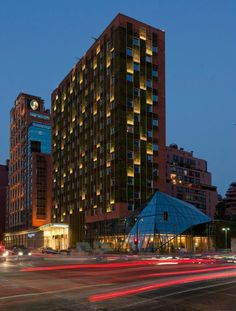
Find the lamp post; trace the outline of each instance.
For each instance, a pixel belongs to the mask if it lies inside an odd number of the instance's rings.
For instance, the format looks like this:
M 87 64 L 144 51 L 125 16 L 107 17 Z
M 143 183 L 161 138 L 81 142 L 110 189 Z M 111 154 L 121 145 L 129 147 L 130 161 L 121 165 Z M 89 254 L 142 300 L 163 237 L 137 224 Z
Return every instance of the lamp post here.
M 224 227 L 223 229 L 222 227 L 222 231 L 226 232 L 225 233 L 225 249 L 227 249 L 227 234 L 229 230 L 230 232 L 230 228 L 228 227 Z

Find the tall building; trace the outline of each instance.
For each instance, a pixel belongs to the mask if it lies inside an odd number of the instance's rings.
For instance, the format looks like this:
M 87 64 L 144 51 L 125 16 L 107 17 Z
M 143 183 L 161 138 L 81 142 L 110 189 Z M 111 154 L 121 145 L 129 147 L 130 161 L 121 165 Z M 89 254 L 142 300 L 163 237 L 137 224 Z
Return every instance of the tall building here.
M 182 200 L 194 205 L 204 213 L 213 218 L 214 218 L 216 205 L 218 202 L 217 190 L 215 186 L 212 186 L 211 179 L 211 173 L 207 169 L 207 161 L 194 157 L 192 151 L 190 152 L 186 151 L 182 148 L 178 148 L 177 144 L 172 144 L 168 147 L 166 147 L 167 163 L 166 171 L 167 185 L 167 193 Z
M 119 13 L 70 72 L 52 93 L 53 134 L 53 221 L 69 223 L 72 230 L 71 244 L 103 234 L 119 233 L 119 220 L 134 215 L 157 189 L 165 192 L 165 33 L 155 28 Z
M 8 178 L 8 160 L 6 164 L 7 165 L 0 165 L 0 242 L 3 238 L 3 234 L 5 231 L 5 223 L 7 198 L 7 194 Z
M 226 205 L 226 215 L 232 220 L 236 220 L 236 182 L 232 182 L 229 187 L 226 193 L 224 201 Z
M 51 218 L 51 120 L 50 111 L 44 108 L 44 102 L 40 97 L 34 96 L 28 94 L 20 93 L 17 98 L 10 114 L 10 151 L 8 205 L 7 212 L 7 226 L 6 230 L 10 233 L 8 236 L 8 243 L 11 239 L 16 244 L 25 244 L 26 234 L 21 233 L 27 230 L 41 226 L 50 222 Z

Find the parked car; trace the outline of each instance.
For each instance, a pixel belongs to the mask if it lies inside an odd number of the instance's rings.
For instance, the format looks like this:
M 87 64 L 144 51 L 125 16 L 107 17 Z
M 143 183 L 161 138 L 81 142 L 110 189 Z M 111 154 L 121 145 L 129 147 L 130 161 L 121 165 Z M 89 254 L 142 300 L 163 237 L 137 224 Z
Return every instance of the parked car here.
M 42 248 L 42 253 L 45 254 L 59 254 L 59 252 L 57 250 L 53 249 L 50 247 L 44 247 L 46 248 Z

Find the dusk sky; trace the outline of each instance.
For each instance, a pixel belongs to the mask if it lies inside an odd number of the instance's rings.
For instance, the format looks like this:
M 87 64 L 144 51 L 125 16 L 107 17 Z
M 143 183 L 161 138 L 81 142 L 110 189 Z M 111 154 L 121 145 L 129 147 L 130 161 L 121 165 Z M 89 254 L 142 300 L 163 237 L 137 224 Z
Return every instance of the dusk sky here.
M 213 182 L 218 188 L 218 192 L 224 195 L 230 183 L 236 180 L 236 22 L 236 1 L 198 0 L 185 0 L 123 1 L 101 0 L 97 1 L 55 0 L 42 0 L 38 1 L 28 0 L 7 0 L 0 2 L 0 101 L 1 105 L 0 116 L 0 163 L 4 164 L 9 155 L 9 113 L 18 94 L 24 92 L 42 97 L 45 101 L 46 107 L 50 108 L 50 94 L 90 46 L 93 42 L 92 37 L 97 37 L 119 12 L 166 31 L 166 99 L 167 145 L 175 143 L 189 151 L 194 151 L 194 156 L 208 160 L 208 170 L 212 172 Z

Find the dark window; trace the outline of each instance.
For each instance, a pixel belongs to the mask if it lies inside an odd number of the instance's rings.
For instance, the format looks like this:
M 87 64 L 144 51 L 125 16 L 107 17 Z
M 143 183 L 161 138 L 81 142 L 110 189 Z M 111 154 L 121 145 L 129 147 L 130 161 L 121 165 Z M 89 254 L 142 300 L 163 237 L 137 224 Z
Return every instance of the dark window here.
M 37 141 L 30 141 L 31 152 L 41 152 L 41 142 Z

